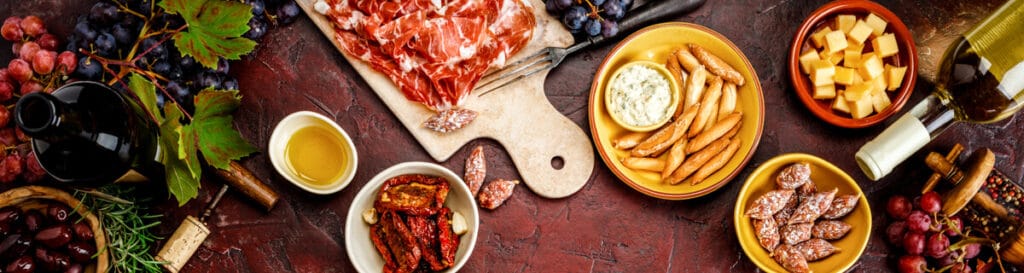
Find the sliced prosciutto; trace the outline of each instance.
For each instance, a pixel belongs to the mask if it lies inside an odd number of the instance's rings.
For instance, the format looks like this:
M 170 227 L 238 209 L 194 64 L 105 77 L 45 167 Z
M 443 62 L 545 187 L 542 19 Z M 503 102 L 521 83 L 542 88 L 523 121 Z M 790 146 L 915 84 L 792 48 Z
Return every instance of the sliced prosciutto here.
M 529 0 L 327 0 L 330 7 L 326 14 L 333 24 L 343 51 L 348 55 L 360 59 L 391 79 L 408 100 L 420 103 L 439 114 L 429 120 L 427 127 L 440 132 L 448 132 L 462 127 L 477 116 L 470 110 L 457 108 L 463 98 L 467 96 L 488 68 L 504 66 L 506 61 L 530 41 L 536 23 Z M 445 126 L 435 126 L 445 120 Z

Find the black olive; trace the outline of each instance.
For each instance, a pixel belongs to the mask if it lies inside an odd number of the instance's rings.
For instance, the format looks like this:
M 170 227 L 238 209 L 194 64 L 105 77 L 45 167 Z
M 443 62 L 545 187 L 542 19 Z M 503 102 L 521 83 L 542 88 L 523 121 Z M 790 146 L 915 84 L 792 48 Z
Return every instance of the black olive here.
M 70 259 L 67 255 L 57 251 L 49 251 L 44 248 L 40 247 L 41 248 L 36 248 L 35 255 L 36 260 L 42 268 L 48 271 L 56 272 L 60 272 L 65 270 L 69 268 L 71 263 Z
M 28 250 L 32 248 L 33 244 L 30 236 L 16 233 L 5 238 L 0 244 L 0 259 L 7 261 L 14 259 L 25 254 Z
M 0 208 L 0 224 L 13 225 L 21 218 L 22 212 L 19 208 L 10 206 L 6 207 Z
M 84 263 L 89 261 L 96 252 L 96 249 L 91 243 L 79 241 L 68 243 L 67 247 L 68 253 L 75 262 L 79 262 Z
M 81 221 L 74 224 L 73 229 L 75 237 L 79 240 L 86 241 L 90 241 L 94 239 L 94 234 L 89 224 L 84 221 Z
M 29 256 L 21 256 L 7 265 L 5 269 L 5 273 L 29 273 L 35 271 L 35 266 L 33 258 Z
M 67 224 L 61 224 L 41 230 L 35 235 L 35 240 L 51 248 L 58 248 L 63 246 L 70 242 L 72 238 L 71 229 Z
M 70 208 L 62 204 L 51 204 L 47 209 L 47 216 L 52 220 L 56 222 L 66 222 L 70 215 Z
M 82 264 L 73 264 L 64 272 L 67 273 L 82 273 L 84 272 L 83 268 L 84 268 Z
M 40 229 L 45 225 L 45 220 L 43 215 L 39 212 L 34 210 L 29 210 L 31 211 L 26 212 L 24 216 L 24 220 L 25 226 L 29 232 L 36 232 Z

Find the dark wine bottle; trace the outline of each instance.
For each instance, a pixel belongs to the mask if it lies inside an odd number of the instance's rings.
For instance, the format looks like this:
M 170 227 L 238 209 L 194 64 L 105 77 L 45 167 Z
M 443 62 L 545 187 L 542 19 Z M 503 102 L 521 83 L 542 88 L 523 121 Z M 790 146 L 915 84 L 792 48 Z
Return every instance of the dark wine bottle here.
M 163 168 L 159 160 L 158 127 L 135 101 L 125 93 L 96 82 L 81 81 L 68 84 L 54 91 L 52 95 L 44 92 L 36 92 L 25 95 L 18 101 L 14 112 L 17 125 L 32 139 L 32 146 L 43 169 L 57 180 L 78 187 L 93 187 L 117 181 L 140 181 L 146 178 L 164 180 Z
M 864 145 L 855 155 L 858 164 L 870 179 L 877 180 L 887 174 L 895 167 L 940 134 L 956 121 L 979 123 L 990 123 L 999 121 L 1011 116 L 1024 106 L 1024 48 L 1024 37 L 1020 32 L 1024 27 L 1024 0 L 1010 0 L 995 12 L 962 36 L 949 47 L 940 64 L 935 91 L 875 138 Z

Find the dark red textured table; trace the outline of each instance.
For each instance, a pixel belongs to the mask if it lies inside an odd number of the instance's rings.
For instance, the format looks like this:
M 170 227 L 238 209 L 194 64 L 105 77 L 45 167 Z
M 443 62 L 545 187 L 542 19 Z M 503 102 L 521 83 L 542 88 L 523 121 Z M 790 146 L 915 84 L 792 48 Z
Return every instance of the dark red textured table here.
M 813 154 L 832 162 L 856 178 L 871 202 L 875 224 L 867 250 L 851 271 L 864 272 L 891 272 L 895 262 L 884 239 L 884 201 L 893 193 L 910 193 L 919 188 L 929 174 L 922 161 L 925 150 L 945 150 L 959 141 L 970 151 L 987 146 L 996 153 L 996 167 L 1018 182 L 1024 174 L 1024 152 L 1018 144 L 1024 134 L 1024 124 L 1018 116 L 992 125 L 956 124 L 880 182 L 869 181 L 856 166 L 852 155 L 863 143 L 880 133 L 884 125 L 855 130 L 836 128 L 816 118 L 799 102 L 785 73 L 788 45 L 802 19 L 826 1 L 781 0 L 769 1 L 709 1 L 702 8 L 673 20 L 700 23 L 731 39 L 749 58 L 763 85 L 767 113 L 763 138 L 754 157 L 739 176 L 723 188 L 702 198 L 686 201 L 665 201 L 646 196 L 621 183 L 599 159 L 588 184 L 574 196 L 553 200 L 540 197 L 519 186 L 511 200 L 495 211 L 483 211 L 476 249 L 463 271 L 470 272 L 755 272 L 757 268 L 740 249 L 731 220 L 735 198 L 747 175 L 763 162 L 779 154 L 797 152 Z M 244 101 L 236 114 L 235 127 L 263 152 L 274 125 L 289 113 L 302 110 L 317 111 L 335 119 L 354 139 L 360 153 L 359 170 L 352 184 L 336 195 L 320 196 L 304 192 L 275 173 L 265 152 L 242 161 L 259 177 L 282 195 L 281 202 L 268 214 L 238 192 L 229 192 L 208 222 L 213 232 L 183 271 L 189 272 L 354 272 L 345 253 L 343 223 L 353 197 L 372 176 L 393 164 L 409 161 L 433 161 L 307 17 L 291 25 L 273 30 L 261 42 L 254 55 L 233 63 L 231 73 L 239 79 Z M 921 80 L 904 112 L 931 91 L 927 79 L 934 78 L 934 63 L 954 36 L 997 7 L 1003 1 L 917 1 L 879 1 L 903 19 L 914 35 L 922 58 Z M 613 44 L 583 50 L 570 57 L 549 75 L 545 87 L 550 103 L 588 132 L 586 109 L 592 75 Z M 85 13 L 92 2 L 49 0 L 24 2 L 6 1 L 0 5 L 0 16 L 36 14 L 46 19 L 54 33 L 68 34 L 76 16 Z M 460 174 L 470 147 L 482 144 L 489 157 L 489 177 L 518 178 L 518 174 L 502 147 L 491 140 L 476 140 L 442 164 Z M 198 199 L 180 208 L 169 200 L 156 209 L 165 216 L 158 232 L 168 236 L 186 215 L 198 215 L 220 186 L 216 179 L 205 179 Z

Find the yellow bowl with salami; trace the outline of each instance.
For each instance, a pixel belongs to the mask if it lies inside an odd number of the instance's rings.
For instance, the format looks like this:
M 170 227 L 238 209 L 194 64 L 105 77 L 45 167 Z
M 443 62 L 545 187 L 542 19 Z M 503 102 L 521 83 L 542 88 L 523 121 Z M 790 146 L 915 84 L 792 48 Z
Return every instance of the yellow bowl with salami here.
M 735 205 L 734 224 L 739 242 L 749 259 L 765 272 L 844 272 L 858 260 L 866 247 L 872 228 L 871 211 L 867 200 L 856 182 L 850 176 L 834 165 L 814 155 L 794 153 L 777 156 L 765 162 L 750 174 L 740 191 Z
M 404 162 L 382 171 L 365 184 L 353 200 L 347 216 L 345 228 L 345 243 L 348 257 L 358 272 L 458 272 L 468 259 L 473 251 L 478 234 L 479 216 L 476 203 L 469 188 L 458 175 L 440 165 L 423 162 Z
M 590 126 L 595 145 L 601 157 L 612 172 L 627 185 L 649 196 L 670 200 L 690 199 L 705 195 L 722 187 L 738 174 L 756 151 L 763 130 L 764 106 L 761 87 L 755 71 L 744 54 L 724 36 L 708 28 L 690 23 L 672 22 L 649 26 L 628 36 L 608 54 L 594 77 L 588 106 Z M 658 75 L 668 74 L 670 84 L 676 85 L 678 98 L 668 107 L 655 103 L 624 104 L 615 102 L 612 93 L 624 72 L 638 64 L 648 67 L 657 67 Z M 671 108 L 665 121 L 654 128 L 636 129 L 619 121 L 618 112 L 628 111 L 641 112 L 659 112 L 664 108 Z M 653 109 L 627 109 L 639 105 Z

